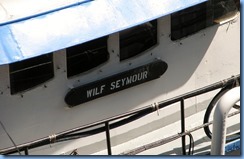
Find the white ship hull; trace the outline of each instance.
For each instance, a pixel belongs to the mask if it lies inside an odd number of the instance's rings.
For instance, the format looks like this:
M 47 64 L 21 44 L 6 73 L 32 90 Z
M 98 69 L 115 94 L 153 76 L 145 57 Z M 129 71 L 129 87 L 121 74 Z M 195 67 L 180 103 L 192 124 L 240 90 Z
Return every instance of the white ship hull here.
M 0 149 L 3 150 L 10 147 L 15 147 L 5 132 L 10 135 L 16 146 L 49 136 L 52 143 L 37 148 L 29 149 L 28 153 L 32 155 L 58 155 L 63 154 L 67 155 L 74 151 L 81 155 L 93 154 L 94 155 L 107 155 L 106 137 L 105 132 L 82 138 L 60 142 L 52 141 L 58 133 L 112 117 L 141 108 L 152 105 L 156 105 L 161 102 L 204 87 L 240 74 L 240 16 L 238 12 L 235 17 L 223 23 L 210 26 L 182 39 L 174 41 L 170 39 L 171 31 L 170 26 L 171 22 L 170 15 L 163 16 L 157 19 L 157 30 L 158 44 L 154 47 L 137 56 L 128 59 L 120 62 L 119 55 L 120 48 L 119 43 L 119 33 L 109 34 L 108 41 L 109 60 L 105 63 L 95 68 L 80 75 L 67 79 L 66 49 L 58 50 L 53 53 L 54 77 L 46 82 L 26 91 L 12 95 L 10 92 L 10 87 L 9 64 L 1 65 L 0 68 L 0 119 L 7 131 L 0 127 Z M 139 147 L 163 139 L 181 132 L 180 113 L 180 102 L 177 102 L 154 112 L 128 124 L 110 130 L 112 153 L 113 155 L 122 154 Z M 167 63 L 168 67 L 161 77 L 117 92 L 102 96 L 102 97 L 71 107 L 64 100 L 67 93 L 72 89 L 96 81 L 154 62 L 157 58 Z M 185 130 L 190 130 L 198 126 L 203 124 L 204 114 L 210 101 L 220 89 L 216 90 L 184 100 L 185 110 Z M 137 153 L 143 155 L 151 155 L 155 154 L 170 155 L 172 154 L 181 155 L 181 138 L 167 144 L 145 151 Z M 195 143 L 195 155 L 208 154 L 211 140 L 206 135 L 202 129 L 192 132 Z M 227 133 L 239 131 L 240 114 L 230 118 L 229 124 L 232 129 Z M 189 140 L 186 136 L 186 144 L 189 145 Z M 96 90 L 97 94 L 103 91 Z M 18 154 L 17 151 L 12 154 Z

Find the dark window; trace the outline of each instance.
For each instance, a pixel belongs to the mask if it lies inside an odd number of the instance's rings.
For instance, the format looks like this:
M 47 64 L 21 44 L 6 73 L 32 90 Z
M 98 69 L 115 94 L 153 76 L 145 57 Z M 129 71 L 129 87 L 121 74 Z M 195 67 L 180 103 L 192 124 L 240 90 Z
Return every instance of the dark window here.
M 240 0 L 212 0 L 213 14 L 214 22 L 217 22 L 218 23 L 222 21 L 223 20 L 227 19 L 232 16 L 235 15 L 238 10 L 239 10 Z
M 109 54 L 107 50 L 107 39 L 108 37 L 107 36 L 95 40 L 78 45 L 71 47 L 70 47 L 66 49 L 67 59 L 67 76 L 70 77 L 87 71 L 98 66 L 99 65 L 105 62 L 109 59 Z
M 15 94 L 22 91 L 29 89 L 47 81 L 48 80 L 54 77 L 53 63 L 53 59 L 52 54 L 47 54 L 41 56 L 25 60 L 19 62 L 13 63 L 9 65 L 10 73 L 10 82 L 11 94 Z
M 158 21 L 154 20 L 138 26 L 125 30 L 120 32 L 120 61 L 130 58 L 139 54 L 157 44 L 157 22 Z
M 180 11 L 172 14 L 171 17 L 171 40 L 175 40 L 180 39 L 187 36 L 195 33 L 203 29 L 216 23 L 222 19 L 230 16 L 236 13 L 238 9 L 237 10 L 238 6 L 237 0 L 210 0 L 208 1 L 197 5 Z

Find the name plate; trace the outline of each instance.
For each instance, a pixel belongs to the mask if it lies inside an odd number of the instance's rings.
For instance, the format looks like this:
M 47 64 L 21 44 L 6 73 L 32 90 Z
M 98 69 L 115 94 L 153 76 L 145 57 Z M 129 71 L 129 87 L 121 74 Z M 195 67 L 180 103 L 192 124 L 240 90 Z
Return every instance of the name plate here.
M 159 60 L 157 60 L 149 64 L 145 65 L 114 75 L 105 78 L 94 82 L 77 87 L 70 90 L 65 97 L 65 102 L 70 106 L 68 107 L 73 107 L 78 105 L 95 99 L 107 95 L 138 85 L 158 78 L 163 74 L 164 74 L 168 67 L 167 63 L 164 63 L 166 62 Z

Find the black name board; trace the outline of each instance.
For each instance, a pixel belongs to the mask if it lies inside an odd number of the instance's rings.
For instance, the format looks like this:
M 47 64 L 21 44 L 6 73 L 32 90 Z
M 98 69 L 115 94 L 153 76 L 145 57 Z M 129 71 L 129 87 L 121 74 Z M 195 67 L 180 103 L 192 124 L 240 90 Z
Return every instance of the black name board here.
M 147 82 L 151 80 L 159 78 L 162 74 L 164 74 L 167 69 L 168 65 L 164 61 L 158 60 L 157 60 L 153 62 L 152 63 L 135 68 L 109 77 L 84 85 L 74 88 L 69 91 L 65 97 L 65 102 L 71 107 L 87 102 L 91 100 L 120 91 L 130 87 L 132 87 L 142 83 Z

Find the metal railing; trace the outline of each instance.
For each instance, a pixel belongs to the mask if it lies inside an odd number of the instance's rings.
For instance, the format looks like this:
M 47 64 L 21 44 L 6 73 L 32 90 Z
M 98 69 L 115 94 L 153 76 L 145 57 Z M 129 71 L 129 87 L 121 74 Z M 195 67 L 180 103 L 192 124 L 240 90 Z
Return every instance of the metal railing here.
M 25 151 L 24 152 L 25 156 L 29 154 L 29 150 L 32 149 L 50 144 L 64 141 L 77 139 L 97 134 L 101 132 L 106 132 L 106 137 L 107 149 L 108 155 L 112 155 L 111 142 L 110 134 L 110 130 L 128 123 L 141 118 L 146 115 L 175 103 L 180 102 L 181 114 L 181 133 L 173 135 L 169 137 L 164 139 L 133 150 L 121 154 L 136 154 L 147 149 L 155 147 L 172 141 L 179 138 L 182 138 L 182 151 L 184 155 L 186 151 L 185 138 L 186 135 L 190 135 L 189 133 L 210 125 L 213 122 L 206 123 L 191 130 L 185 131 L 185 115 L 184 111 L 185 109 L 184 100 L 218 89 L 228 86 L 232 86 L 237 83 L 239 84 L 240 79 L 240 75 L 237 75 L 230 78 L 223 80 L 202 88 L 189 92 L 179 96 L 174 97 L 170 99 L 156 103 L 137 109 L 118 115 L 102 120 L 75 128 L 61 132 L 42 138 L 29 142 L 8 148 L 0 149 L 0 154 L 5 155 L 21 152 Z M 86 130 L 92 128 L 96 127 L 98 126 L 102 126 L 91 130 Z M 75 152 L 74 150 L 74 154 L 78 154 Z
M 213 132 L 211 148 L 211 155 L 224 155 L 225 153 L 226 133 L 227 129 L 226 124 L 227 120 L 226 122 L 227 115 L 232 107 L 234 106 L 236 102 L 240 101 L 240 87 L 236 87 L 224 94 L 219 101 L 214 112 L 213 121 Z

